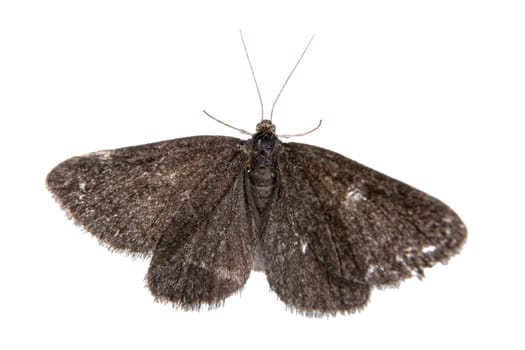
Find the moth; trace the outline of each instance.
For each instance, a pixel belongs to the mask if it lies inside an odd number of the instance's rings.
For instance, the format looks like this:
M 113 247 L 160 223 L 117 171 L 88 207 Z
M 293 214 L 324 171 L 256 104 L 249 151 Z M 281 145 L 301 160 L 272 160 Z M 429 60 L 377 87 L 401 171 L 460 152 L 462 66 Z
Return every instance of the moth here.
M 252 270 L 265 272 L 271 290 L 290 308 L 308 315 L 322 315 L 353 312 L 365 306 L 374 287 L 396 286 L 406 278 L 424 276 L 424 269 L 447 261 L 459 252 L 467 237 L 466 227 L 456 213 L 440 201 L 412 187 L 329 150 L 306 144 L 280 141 L 272 120 L 262 119 L 248 140 L 222 136 L 197 136 L 92 153 L 63 161 L 46 176 L 47 187 L 70 217 L 112 250 L 152 258 L 146 278 L 148 286 L 156 300 L 172 303 L 184 309 L 194 310 L 206 306 L 215 307 L 244 286 Z M 302 55 L 283 87 L 301 59 Z

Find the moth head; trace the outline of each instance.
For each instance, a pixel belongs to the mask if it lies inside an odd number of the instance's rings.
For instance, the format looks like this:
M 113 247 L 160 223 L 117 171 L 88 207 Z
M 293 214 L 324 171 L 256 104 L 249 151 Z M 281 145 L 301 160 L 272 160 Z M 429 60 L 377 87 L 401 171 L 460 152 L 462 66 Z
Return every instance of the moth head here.
M 256 129 L 256 134 L 269 135 L 275 135 L 276 128 L 274 124 L 269 120 L 265 119 L 263 120 L 257 124 Z

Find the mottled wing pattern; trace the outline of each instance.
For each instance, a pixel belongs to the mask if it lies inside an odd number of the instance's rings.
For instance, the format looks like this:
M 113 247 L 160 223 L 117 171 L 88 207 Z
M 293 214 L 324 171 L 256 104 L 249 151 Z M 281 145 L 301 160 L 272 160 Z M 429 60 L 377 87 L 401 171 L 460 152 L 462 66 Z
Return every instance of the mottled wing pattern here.
M 262 244 L 269 284 L 284 302 L 296 309 L 307 312 L 333 313 L 339 311 L 353 311 L 365 305 L 372 286 L 396 285 L 404 279 L 416 275 L 422 276 L 424 268 L 433 266 L 436 262 L 445 262 L 459 251 L 466 238 L 466 228 L 456 214 L 442 202 L 409 186 L 333 152 L 304 144 L 286 143 L 278 163 L 280 187 L 276 200 L 270 211 L 267 230 L 263 234 Z
M 245 165 L 237 146 L 239 140 L 234 138 L 207 136 L 198 136 L 112 150 L 96 152 L 64 161 L 53 169 L 47 177 L 47 186 L 61 205 L 77 223 L 112 248 L 133 253 L 146 254 L 151 253 L 162 235 L 171 228 L 173 217 L 194 195 L 203 196 L 208 194 L 195 191 L 200 184 L 205 183 L 215 187 L 218 192 L 227 190 L 223 187 L 231 185 Z M 223 183 L 215 181 L 218 173 L 222 179 L 228 179 Z
M 92 153 L 85 156 L 72 158 L 60 164 L 48 174 L 47 185 L 65 210 L 69 212 L 75 221 L 112 248 L 138 254 L 154 254 L 147 276 L 149 288 L 157 299 L 172 302 L 184 308 L 198 308 L 203 304 L 214 306 L 243 286 L 251 270 L 255 245 L 252 221 L 248 220 L 243 180 L 246 156 L 238 147 L 240 140 L 226 137 L 203 136 L 179 139 L 139 146 Z
M 255 244 L 254 224 L 248 212 L 244 188 L 244 173 L 241 169 L 233 182 L 229 180 L 227 191 L 215 192 L 218 184 L 202 183 L 197 190 L 193 199 L 180 208 L 170 230 L 162 237 L 155 251 L 147 276 L 148 284 L 152 292 L 160 300 L 173 302 L 187 309 L 197 309 L 203 304 L 214 306 L 218 305 L 228 296 L 240 289 L 245 283 L 252 269 Z M 224 172 L 219 171 L 214 175 L 215 181 L 222 183 Z

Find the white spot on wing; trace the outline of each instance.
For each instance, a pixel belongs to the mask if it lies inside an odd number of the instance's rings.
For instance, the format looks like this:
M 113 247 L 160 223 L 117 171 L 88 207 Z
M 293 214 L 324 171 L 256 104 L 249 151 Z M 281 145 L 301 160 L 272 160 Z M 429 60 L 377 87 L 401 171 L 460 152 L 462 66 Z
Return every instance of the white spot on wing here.
M 452 223 L 454 220 L 455 219 L 451 216 L 447 216 L 443 218 L 443 221 L 447 223 Z
M 367 278 L 371 278 L 374 274 L 376 270 L 376 266 L 373 265 L 369 266 L 369 267 L 367 271 Z
M 347 199 L 353 201 L 358 202 L 362 200 L 365 200 L 366 198 L 364 194 L 360 189 L 353 187 L 352 186 L 347 194 Z
M 111 150 L 103 150 L 105 151 L 100 151 L 91 153 L 90 155 L 95 156 L 103 160 L 111 159 L 113 151 Z
M 431 245 L 430 246 L 426 246 L 422 248 L 422 252 L 425 253 L 425 254 L 434 252 L 436 249 L 436 247 Z

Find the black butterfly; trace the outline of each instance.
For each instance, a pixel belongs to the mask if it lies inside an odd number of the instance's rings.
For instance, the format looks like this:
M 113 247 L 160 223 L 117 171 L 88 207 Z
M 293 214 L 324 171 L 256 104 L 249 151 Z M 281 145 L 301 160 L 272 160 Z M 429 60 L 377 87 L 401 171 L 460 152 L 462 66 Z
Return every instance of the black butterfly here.
M 171 302 L 186 309 L 197 309 L 203 305 L 217 306 L 226 298 L 242 288 L 253 269 L 266 273 L 270 287 L 289 307 L 311 315 L 352 312 L 366 306 L 372 287 L 392 286 L 411 276 L 423 276 L 423 269 L 444 262 L 459 252 L 466 238 L 466 228 L 458 216 L 442 202 L 407 185 L 328 150 L 300 143 L 284 143 L 280 141 L 270 120 L 262 120 L 257 126 L 256 133 L 248 141 L 222 136 L 198 136 L 93 153 L 69 159 L 55 167 L 46 178 L 48 188 L 74 220 L 114 250 L 152 257 L 147 277 L 148 286 L 156 299 Z

